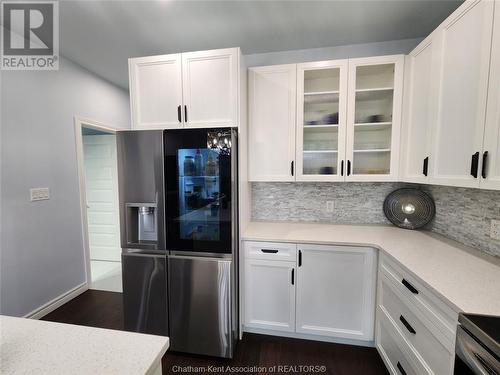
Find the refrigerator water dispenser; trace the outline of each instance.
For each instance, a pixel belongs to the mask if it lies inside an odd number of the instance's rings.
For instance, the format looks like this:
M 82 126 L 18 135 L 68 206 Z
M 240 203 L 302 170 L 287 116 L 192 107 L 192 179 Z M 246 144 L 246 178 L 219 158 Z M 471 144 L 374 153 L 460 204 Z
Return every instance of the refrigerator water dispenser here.
M 127 233 L 127 243 L 131 245 L 150 244 L 154 244 L 158 241 L 157 230 L 157 205 L 153 203 L 126 203 L 126 211 L 127 219 L 126 217 Z

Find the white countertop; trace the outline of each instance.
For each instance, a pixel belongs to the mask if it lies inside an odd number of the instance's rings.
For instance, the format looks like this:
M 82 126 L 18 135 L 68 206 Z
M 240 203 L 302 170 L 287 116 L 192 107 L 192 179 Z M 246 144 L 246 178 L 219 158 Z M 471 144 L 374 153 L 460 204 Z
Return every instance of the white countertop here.
M 412 231 L 384 225 L 336 225 L 309 223 L 299 223 L 251 222 L 241 236 L 246 240 L 324 244 L 353 245 L 375 247 L 392 257 L 425 283 L 430 288 L 444 297 L 456 311 L 500 316 L 500 260 L 480 253 L 441 236 L 422 231 Z
M 167 337 L 96 328 L 14 317 L 0 316 L 0 374 L 80 374 L 150 374 L 156 369 L 169 345 L 169 341 Z

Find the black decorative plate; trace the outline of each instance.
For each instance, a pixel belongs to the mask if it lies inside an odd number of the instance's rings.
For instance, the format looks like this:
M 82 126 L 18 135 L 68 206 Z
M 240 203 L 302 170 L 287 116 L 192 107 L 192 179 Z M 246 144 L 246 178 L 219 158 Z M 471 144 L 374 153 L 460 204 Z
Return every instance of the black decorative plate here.
M 433 218 L 435 214 L 435 206 L 434 202 L 430 196 L 421 190 L 410 188 L 401 188 L 390 193 L 385 199 L 383 207 L 384 213 L 388 220 L 392 222 L 396 226 L 407 229 L 417 229 L 422 227 L 429 223 Z

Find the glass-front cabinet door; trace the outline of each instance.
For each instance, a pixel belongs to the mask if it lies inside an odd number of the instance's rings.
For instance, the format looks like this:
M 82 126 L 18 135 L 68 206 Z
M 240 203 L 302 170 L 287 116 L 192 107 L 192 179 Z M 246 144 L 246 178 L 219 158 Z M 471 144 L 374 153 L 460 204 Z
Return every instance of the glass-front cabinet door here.
M 343 169 L 345 149 L 347 83 L 347 70 L 348 64 L 347 60 L 337 60 L 321 62 L 297 64 L 297 133 L 296 156 L 296 180 L 332 181 L 343 180 Z
M 398 167 L 401 115 L 403 71 L 404 58 L 402 55 L 371 58 L 355 59 L 349 60 L 349 88 L 346 153 L 346 180 L 357 181 L 374 181 L 395 180 L 398 175 Z

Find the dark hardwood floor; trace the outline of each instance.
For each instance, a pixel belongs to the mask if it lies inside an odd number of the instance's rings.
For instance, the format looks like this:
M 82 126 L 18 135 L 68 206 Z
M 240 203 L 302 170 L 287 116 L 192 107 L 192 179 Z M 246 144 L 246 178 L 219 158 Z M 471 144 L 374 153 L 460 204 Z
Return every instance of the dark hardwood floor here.
M 376 349 L 346 345 L 337 344 L 253 334 L 244 334 L 243 339 L 238 343 L 234 359 L 229 360 L 167 352 L 162 360 L 163 374 L 179 373 L 186 374 L 198 373 L 213 374 L 224 374 L 239 373 L 247 374 L 292 373 L 296 374 L 315 373 L 334 375 L 372 375 L 388 373 Z M 112 329 L 123 330 L 122 294 L 118 293 L 89 290 L 44 317 L 43 320 Z M 299 366 L 319 366 L 315 368 L 307 369 Z M 278 366 L 296 366 L 287 368 Z M 236 367 L 232 372 L 231 367 Z

